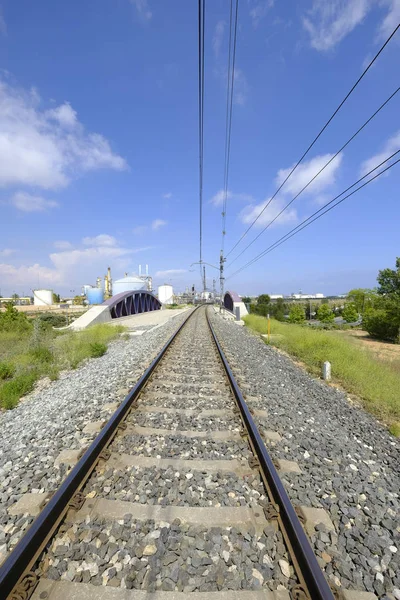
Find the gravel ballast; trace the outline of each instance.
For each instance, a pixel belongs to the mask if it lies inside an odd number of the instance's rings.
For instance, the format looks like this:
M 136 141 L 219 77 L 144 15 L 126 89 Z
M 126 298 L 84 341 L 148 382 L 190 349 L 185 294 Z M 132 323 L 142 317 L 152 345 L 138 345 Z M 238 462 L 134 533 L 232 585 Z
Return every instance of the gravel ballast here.
M 265 500 L 264 488 L 257 473 L 241 476 L 228 472 L 209 473 L 188 469 L 177 469 L 173 467 L 162 469 L 154 467 L 144 469 L 139 467 L 131 467 L 123 469 L 107 469 L 104 473 L 89 481 L 86 489 L 88 493 L 95 491 L 97 497 L 149 504 L 202 507 L 215 506 L 247 506 Z
M 326 509 L 335 527 L 335 533 L 330 533 L 319 527 L 311 541 L 329 580 L 341 587 L 368 591 L 385 600 L 400 599 L 400 567 L 399 444 L 375 418 L 349 402 L 345 394 L 333 387 L 314 379 L 294 364 L 292 360 L 266 344 L 259 337 L 210 311 L 217 334 L 235 374 L 249 386 L 249 405 L 268 412 L 268 419 L 255 419 L 266 429 L 279 432 L 283 440 L 269 446 L 272 458 L 297 461 L 303 474 L 285 473 L 282 477 L 292 503 Z
M 66 470 L 64 466 L 56 467 L 53 462 L 63 449 L 77 449 L 87 446 L 96 434 L 86 434 L 82 431 L 87 423 L 108 419 L 111 413 L 103 408 L 105 404 L 115 402 L 123 398 L 117 391 L 132 385 L 141 375 L 153 357 L 189 314 L 185 313 L 175 317 L 163 326 L 141 336 L 134 336 L 127 340 L 118 340 L 111 343 L 108 351 L 103 357 L 90 360 L 75 370 L 62 373 L 59 380 L 23 399 L 17 407 L 0 415 L 2 438 L 0 453 L 0 560 L 15 545 L 26 526 L 26 520 L 8 515 L 7 508 L 19 500 L 23 493 L 52 491 L 57 488 L 65 476 Z
M 268 526 L 260 536 L 253 531 L 242 532 L 234 527 L 209 528 L 181 523 L 179 519 L 172 522 L 156 523 L 152 521 L 135 521 L 127 514 L 124 519 L 117 522 L 108 522 L 99 518 L 83 523 L 73 525 L 54 541 L 42 564 L 44 575 L 48 578 L 134 589 L 180 591 L 254 590 L 263 588 L 276 589 L 280 586 L 287 588 L 296 583 L 284 545 L 281 533 Z

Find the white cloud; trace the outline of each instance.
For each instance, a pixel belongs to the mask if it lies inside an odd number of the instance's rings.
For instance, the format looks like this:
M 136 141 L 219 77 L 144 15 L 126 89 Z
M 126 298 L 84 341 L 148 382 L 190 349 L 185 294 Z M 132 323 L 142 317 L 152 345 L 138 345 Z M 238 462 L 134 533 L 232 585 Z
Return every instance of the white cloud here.
M 240 106 L 244 106 L 247 100 L 249 88 L 246 76 L 242 70 L 238 68 L 235 68 L 234 75 L 234 87 L 233 100 L 234 104 L 236 104 Z
M 127 168 L 126 160 L 112 152 L 109 143 L 102 135 L 95 133 L 87 133 L 77 119 L 76 113 L 69 104 L 63 104 L 51 110 L 42 110 L 40 97 L 34 88 L 27 92 L 12 87 L 0 80 L 0 187 L 19 185 L 33 186 L 45 189 L 56 189 L 67 185 L 71 179 L 83 172 L 106 168 L 120 171 Z
M 132 230 L 135 235 L 141 235 L 147 232 L 148 228 L 147 226 L 143 225 L 135 227 L 133 230 Z
M 104 274 L 107 267 L 110 266 L 116 278 L 132 268 L 132 255 L 150 250 L 151 246 L 132 248 L 109 246 L 94 246 L 85 248 L 74 248 L 63 251 L 51 253 L 49 256 L 51 267 L 43 266 L 39 264 L 16 266 L 9 264 L 0 264 L 0 279 L 4 288 L 13 289 L 22 289 L 42 287 L 63 288 L 67 292 L 74 288 L 75 293 L 79 293 L 82 285 L 86 283 L 94 283 L 96 276 Z
M 400 0 L 383 0 L 380 2 L 381 6 L 388 6 L 388 12 L 379 27 L 378 34 L 380 38 L 386 38 L 394 31 L 395 27 L 399 24 L 400 20 Z
M 68 250 L 73 248 L 71 247 L 73 247 L 71 243 L 67 241 L 59 240 L 60 241 L 55 241 L 54 244 L 55 248 L 59 249 L 60 250 Z
M 214 54 L 217 59 L 219 57 L 222 44 L 226 25 L 226 21 L 220 20 L 216 25 L 212 43 Z
M 301 163 L 287 181 L 282 189 L 282 193 L 296 195 L 323 167 L 334 155 L 333 154 L 317 155 L 308 161 Z M 342 161 L 342 154 L 334 159 L 308 187 L 304 193 L 312 194 L 316 194 L 322 191 L 326 188 L 335 183 L 337 173 Z M 279 186 L 291 171 L 294 165 L 292 165 L 286 169 L 279 169 L 276 179 L 276 185 Z
M 179 276 L 187 272 L 187 270 L 185 269 L 168 269 L 170 270 L 165 270 L 157 271 L 155 275 L 155 277 L 170 277 Z
M 244 106 L 247 100 L 249 91 L 249 86 L 245 75 L 242 69 L 238 68 L 235 68 L 234 75 L 234 85 L 233 102 L 235 105 Z M 219 66 L 214 69 L 214 74 L 223 84 L 225 92 L 227 83 L 228 73 L 226 67 Z
M 393 31 L 400 20 L 400 0 L 313 0 L 312 7 L 303 18 L 303 25 L 310 37 L 311 46 L 319 51 L 327 51 L 332 49 L 339 43 L 356 27 L 361 23 L 369 12 L 374 8 L 386 9 L 387 13 L 378 27 L 378 38 L 386 38 Z
M 151 229 L 155 231 L 168 224 L 167 223 L 165 220 L 159 219 L 155 219 L 152 223 L 151 225 Z
M 392 154 L 398 150 L 400 150 L 400 130 L 396 133 L 386 141 L 381 152 L 374 155 L 368 159 L 363 162 L 360 169 L 360 176 L 364 175 L 378 165 Z M 387 163 L 381 167 L 384 168 L 390 163 Z M 379 170 L 373 173 L 374 176 Z
M 229 189 L 227 192 L 227 200 L 238 200 L 248 202 L 252 202 L 254 198 L 250 195 L 246 194 L 238 194 L 231 192 Z M 211 198 L 209 202 L 215 206 L 215 207 L 222 206 L 225 196 L 225 192 L 221 189 Z
M 249 13 L 252 20 L 253 27 L 257 28 L 261 20 L 267 15 L 268 11 L 272 8 L 274 4 L 274 0 L 266 0 L 262 1 L 257 1 L 252 3 L 252 7 Z
M 6 36 L 7 34 L 7 27 L 2 11 L 1 6 L 0 9 L 0 34 Z
M 29 266 L 23 265 L 18 267 L 8 264 L 0 263 L 0 276 L 3 284 L 11 287 L 14 289 L 19 286 L 24 286 L 24 290 L 33 288 L 42 287 L 43 285 L 50 286 L 56 285 L 60 283 L 60 275 L 55 269 L 44 267 L 36 263 L 36 264 Z
M 0 250 L 0 256 L 6 257 L 11 255 L 15 253 L 16 251 L 16 250 L 8 248 L 3 248 L 5 249 Z
M 100 234 L 94 237 L 85 237 L 82 241 L 84 245 L 91 246 L 105 246 L 109 247 L 117 245 L 117 240 L 113 236 L 106 234 Z
M 149 8 L 147 0 L 131 0 L 131 2 L 136 9 L 140 18 L 145 21 L 149 21 L 152 17 L 152 13 L 150 9 Z
M 163 194 L 162 198 L 163 197 L 165 199 L 170 199 L 172 197 L 172 193 L 170 192 Z
M 64 103 L 64 104 L 57 107 L 57 108 L 46 111 L 46 116 L 50 119 L 56 120 L 63 127 L 72 128 L 78 125 L 77 114 L 75 110 L 74 110 L 69 103 Z
M 255 226 L 260 228 L 265 226 L 277 216 L 284 206 L 284 200 L 274 200 L 264 211 L 255 224 Z M 239 217 L 242 223 L 249 224 L 253 222 L 271 199 L 267 198 L 266 200 L 256 205 L 252 204 L 247 206 L 240 212 Z M 297 211 L 292 208 L 283 212 L 281 216 L 273 223 L 273 226 L 296 222 L 298 220 Z
M 25 192 L 17 192 L 10 198 L 10 203 L 16 208 L 24 212 L 42 212 L 47 210 L 58 206 L 58 203 L 54 201 L 45 199 L 40 196 L 36 196 Z

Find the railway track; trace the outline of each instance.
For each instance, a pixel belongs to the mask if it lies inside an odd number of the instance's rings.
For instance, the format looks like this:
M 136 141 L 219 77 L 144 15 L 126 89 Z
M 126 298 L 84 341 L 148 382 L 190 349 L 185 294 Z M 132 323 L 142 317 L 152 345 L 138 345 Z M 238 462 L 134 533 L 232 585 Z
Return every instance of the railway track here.
M 313 553 L 297 513 L 289 500 L 253 419 L 262 416 L 262 412 L 251 413 L 235 380 L 206 315 L 207 308 L 194 310 L 145 372 L 83 455 L 65 456 L 65 464 L 73 467 L 60 487 L 51 497 L 30 528 L 0 568 L 0 597 L 15 600 L 71 600 L 76 599 L 133 600 L 151 597 L 157 600 L 210 597 L 216 600 L 284 600 L 288 598 L 333 599 L 333 595 Z

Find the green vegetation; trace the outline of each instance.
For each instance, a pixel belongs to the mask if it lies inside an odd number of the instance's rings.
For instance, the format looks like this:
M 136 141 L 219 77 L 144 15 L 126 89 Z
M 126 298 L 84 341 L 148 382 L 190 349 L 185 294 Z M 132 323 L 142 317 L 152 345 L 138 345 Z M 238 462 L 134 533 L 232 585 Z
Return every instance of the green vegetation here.
M 4 380 L 12 378 L 15 372 L 15 367 L 12 363 L 1 362 L 0 365 L 0 380 Z
M 318 320 L 322 323 L 329 324 L 333 323 L 335 316 L 328 304 L 322 303 L 319 307 L 317 311 L 317 316 Z
M 102 356 L 106 353 L 107 349 L 107 348 L 106 344 L 98 342 L 92 342 L 94 343 L 90 343 L 90 356 L 93 358 L 101 357 Z
M 53 380 L 58 378 L 60 370 L 75 368 L 85 359 L 99 357 L 105 354 L 109 342 L 119 336 L 124 327 L 99 324 L 80 332 L 65 331 L 54 331 L 53 325 L 61 326 L 65 324 L 64 318 L 53 314 L 41 315 L 30 321 L 24 314 L 18 312 L 12 305 L 7 307 L 5 312 L 0 314 L 0 407 L 9 409 L 15 407 L 22 396 L 32 391 L 36 380 L 46 376 Z
M 400 372 L 397 365 L 387 363 L 373 356 L 369 351 L 362 348 L 353 340 L 334 331 L 328 331 L 318 330 L 308 326 L 284 323 L 272 319 L 271 324 L 271 343 L 301 360 L 312 374 L 320 376 L 322 363 L 327 360 L 332 364 L 332 377 L 344 387 L 348 392 L 356 394 L 363 402 L 367 409 L 390 424 L 390 430 L 395 435 L 400 435 Z M 267 319 L 256 315 L 249 315 L 244 319 L 247 326 L 257 332 L 263 334 L 267 333 Z
M 357 321 L 359 316 L 358 309 L 357 311 L 356 304 L 353 302 L 348 302 L 350 303 L 346 303 L 344 308 L 342 312 L 342 316 L 344 320 L 348 323 L 353 323 Z
M 375 290 L 363 289 L 356 289 L 349 292 L 348 296 L 355 304 L 357 309 L 362 315 L 362 323 L 363 329 L 367 331 L 371 337 L 379 339 L 393 341 L 400 344 L 400 257 L 396 258 L 396 269 L 391 269 L 387 268 L 378 272 L 377 280 L 379 285 Z
M 305 320 L 305 312 L 303 306 L 299 304 L 292 304 L 292 305 L 289 312 L 289 322 L 292 323 L 303 323 Z

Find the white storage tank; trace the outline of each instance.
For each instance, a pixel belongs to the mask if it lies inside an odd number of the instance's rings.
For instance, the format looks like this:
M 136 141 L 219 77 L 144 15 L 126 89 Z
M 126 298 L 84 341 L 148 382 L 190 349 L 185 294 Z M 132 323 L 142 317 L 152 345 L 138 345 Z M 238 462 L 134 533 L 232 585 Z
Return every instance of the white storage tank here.
M 112 287 L 112 291 L 113 295 L 123 292 L 139 290 L 146 290 L 146 282 L 140 278 L 136 276 L 127 276 L 117 280 L 113 282 Z
M 48 306 L 53 304 L 53 290 L 43 289 L 39 289 L 41 290 L 33 290 L 34 304 L 36 306 Z
M 163 304 L 173 304 L 174 301 L 173 296 L 173 289 L 172 285 L 166 284 L 165 284 L 158 287 L 158 297 L 159 301 Z

